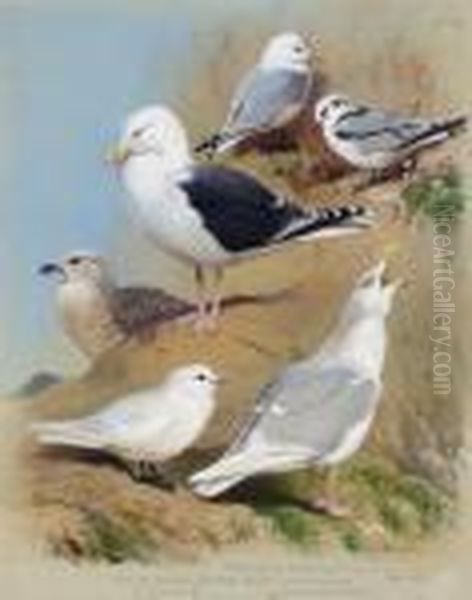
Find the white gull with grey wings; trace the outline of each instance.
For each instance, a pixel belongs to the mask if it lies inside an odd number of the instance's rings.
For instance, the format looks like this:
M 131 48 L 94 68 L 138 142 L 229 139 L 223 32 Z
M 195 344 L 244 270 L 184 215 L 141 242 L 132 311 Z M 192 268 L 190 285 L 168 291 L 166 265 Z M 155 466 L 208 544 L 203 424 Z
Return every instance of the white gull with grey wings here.
M 45 445 L 66 446 L 102 452 L 115 456 L 127 464 L 134 475 L 138 476 L 143 468 L 151 465 L 158 471 L 165 462 L 179 455 L 196 441 L 205 428 L 215 410 L 215 395 L 219 377 L 206 365 L 192 364 L 174 369 L 160 385 L 140 391 L 131 392 L 95 414 L 81 418 L 65 421 L 38 422 L 32 425 L 31 430 L 38 442 Z
M 386 346 L 385 321 L 391 309 L 393 297 L 398 283 L 384 285 L 382 278 L 385 265 L 381 263 L 374 268 L 364 273 L 358 281 L 347 302 L 334 330 L 319 350 L 303 360 L 290 365 L 262 390 L 250 419 L 234 442 L 218 461 L 190 477 L 190 484 L 196 494 L 207 497 L 217 496 L 249 477 L 271 473 L 280 473 L 307 467 L 311 465 L 326 466 L 342 462 L 358 450 L 364 441 L 373 421 L 382 391 L 382 376 Z
M 315 120 L 320 126 L 327 144 L 333 152 L 355 168 L 376 171 L 383 171 L 402 164 L 409 159 L 414 159 L 419 152 L 436 145 L 442 143 L 464 129 L 467 123 L 467 118 L 463 116 L 446 117 L 430 119 L 418 117 L 408 117 L 367 104 L 355 102 L 346 96 L 338 94 L 330 94 L 318 100 L 314 113 Z
M 196 151 L 205 151 L 211 154 L 226 152 L 254 134 L 265 132 L 284 126 L 294 119 L 304 107 L 309 97 L 313 81 L 312 70 L 312 54 L 310 45 L 300 34 L 289 32 L 272 37 L 265 47 L 256 65 L 245 76 L 240 83 L 231 101 L 229 112 L 221 130 L 197 146 Z

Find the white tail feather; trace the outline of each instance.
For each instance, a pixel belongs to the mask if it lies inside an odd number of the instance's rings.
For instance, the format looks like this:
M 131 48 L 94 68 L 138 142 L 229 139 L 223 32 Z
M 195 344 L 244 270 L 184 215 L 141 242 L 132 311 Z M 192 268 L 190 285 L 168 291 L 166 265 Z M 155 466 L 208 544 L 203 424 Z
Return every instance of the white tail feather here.
M 46 422 L 33 424 L 30 428 L 30 430 L 38 442 L 45 445 L 59 445 L 83 448 L 88 449 L 99 449 L 103 448 L 103 442 L 97 434 L 86 430 L 73 421 L 66 422 Z
M 210 498 L 217 496 L 236 485 L 251 474 L 250 461 L 249 462 L 244 455 L 236 455 L 224 457 L 209 467 L 198 472 L 189 478 L 189 482 L 192 489 L 197 495 Z
M 198 495 L 209 498 L 214 497 L 222 493 L 248 478 L 262 473 L 269 474 L 283 473 L 291 470 L 304 467 L 311 462 L 311 451 L 303 448 L 282 447 L 266 447 L 254 448 L 250 451 L 241 452 L 224 456 L 214 464 L 190 477 L 189 483 L 193 491 Z

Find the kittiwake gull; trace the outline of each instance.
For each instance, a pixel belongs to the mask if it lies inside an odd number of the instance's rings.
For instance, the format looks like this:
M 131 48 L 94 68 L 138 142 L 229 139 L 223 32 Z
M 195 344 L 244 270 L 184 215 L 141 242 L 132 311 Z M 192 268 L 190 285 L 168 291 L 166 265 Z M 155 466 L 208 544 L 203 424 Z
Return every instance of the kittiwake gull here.
M 431 119 L 416 117 L 408 117 L 366 104 L 355 102 L 346 96 L 337 94 L 330 94 L 320 99 L 315 105 L 314 118 L 321 128 L 325 141 L 331 150 L 348 164 L 358 169 L 370 171 L 372 175 L 383 175 L 393 168 L 410 165 L 415 166 L 418 153 L 447 140 L 465 128 L 467 121 L 466 116 L 456 116 Z
M 222 153 L 235 147 L 250 136 L 280 128 L 288 124 L 301 112 L 309 98 L 314 79 L 313 75 L 312 54 L 310 46 L 300 34 L 288 32 L 277 35 L 270 39 L 253 69 L 247 73 L 238 86 L 230 104 L 229 113 L 221 130 L 195 148 L 195 152 Z

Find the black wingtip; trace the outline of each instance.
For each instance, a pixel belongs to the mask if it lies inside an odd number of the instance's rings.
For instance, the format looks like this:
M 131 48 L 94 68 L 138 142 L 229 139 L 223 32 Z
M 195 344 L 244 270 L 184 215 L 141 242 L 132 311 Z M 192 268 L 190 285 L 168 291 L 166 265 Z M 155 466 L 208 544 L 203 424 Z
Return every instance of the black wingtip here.
M 332 207 L 328 207 L 320 210 L 320 219 L 324 224 L 326 226 L 350 226 L 354 225 L 367 228 L 371 226 L 373 221 L 374 215 L 372 210 L 364 205 L 356 204 L 345 204 Z
M 203 154 L 209 158 L 212 158 L 216 152 L 222 140 L 221 135 L 216 134 L 204 140 L 193 148 L 195 154 Z
M 286 241 L 290 239 L 300 239 L 304 238 L 308 239 L 313 235 L 320 237 L 333 237 L 338 231 L 339 234 L 370 229 L 375 223 L 375 217 L 373 211 L 366 206 L 354 204 L 344 204 L 331 207 L 325 207 L 317 209 L 311 216 L 311 217 L 299 226 L 291 229 L 285 234 L 280 237 L 278 241 Z
M 445 123 L 445 127 L 451 135 L 455 135 L 463 132 L 467 130 L 468 126 L 468 117 L 465 115 L 460 115 L 450 119 Z

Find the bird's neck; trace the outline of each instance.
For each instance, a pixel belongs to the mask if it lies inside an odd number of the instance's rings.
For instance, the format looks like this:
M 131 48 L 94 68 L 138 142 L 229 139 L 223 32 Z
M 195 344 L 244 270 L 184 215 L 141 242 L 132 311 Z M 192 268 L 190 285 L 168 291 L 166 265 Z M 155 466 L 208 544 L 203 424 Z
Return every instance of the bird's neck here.
M 128 190 L 134 197 L 139 198 L 155 195 L 156 191 L 161 191 L 165 186 L 166 182 L 170 182 L 174 174 L 185 169 L 191 165 L 191 159 L 189 155 L 183 155 L 181 152 L 175 153 L 170 152 L 165 158 L 151 154 L 138 155 L 130 158 L 125 165 L 122 172 L 124 182 Z
M 289 71 L 293 73 L 307 74 L 310 70 L 310 68 L 307 64 L 303 63 L 295 63 L 287 64 L 286 62 L 282 62 L 278 63 L 271 60 L 267 62 L 262 61 L 259 67 L 262 71 Z
M 60 286 L 57 293 L 56 301 L 62 323 L 67 334 L 78 347 L 87 355 L 98 355 L 111 344 L 115 331 L 111 311 L 110 300 L 112 292 L 110 286 L 101 283 L 84 280 L 72 280 Z
M 58 289 L 64 293 L 71 293 L 77 290 L 85 290 L 92 295 L 107 295 L 112 288 L 111 280 L 104 278 L 97 280 L 85 278 L 72 278 L 63 283 Z
M 376 380 L 380 379 L 383 367 L 386 343 L 385 319 L 380 315 L 370 315 L 360 318 L 340 322 L 333 334 L 327 339 L 317 357 L 325 359 L 335 358 L 337 363 L 354 366 L 365 375 Z

